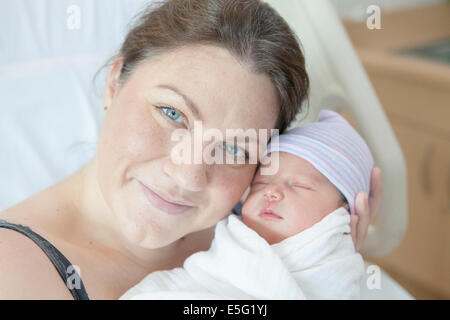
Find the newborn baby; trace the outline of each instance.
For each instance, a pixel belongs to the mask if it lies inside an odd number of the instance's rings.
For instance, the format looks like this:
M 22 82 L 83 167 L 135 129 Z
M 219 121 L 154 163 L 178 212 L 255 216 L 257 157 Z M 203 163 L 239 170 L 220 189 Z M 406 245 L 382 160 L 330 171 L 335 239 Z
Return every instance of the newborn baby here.
M 242 208 L 242 222 L 255 231 L 271 245 L 297 234 L 312 226 L 337 209 L 343 207 L 350 211 L 348 203 L 343 195 L 326 177 L 309 162 L 299 156 L 282 149 L 278 155 L 270 161 L 279 161 L 279 168 L 276 175 L 262 175 L 260 168 L 254 178 L 250 193 Z
M 153 272 L 123 295 L 122 299 L 359 299 L 360 280 L 364 271 L 363 259 L 355 251 L 350 232 L 350 214 L 354 214 L 354 200 L 358 192 L 365 191 L 369 195 L 370 178 L 373 162 L 369 149 L 363 140 L 344 118 L 332 111 L 322 110 L 316 122 L 298 127 L 279 137 L 279 143 L 269 143 L 264 155 L 277 162 L 279 170 L 274 175 L 262 175 L 264 166 L 258 169 L 251 186 L 251 190 L 242 208 L 242 217 L 231 215 L 216 224 L 215 237 L 209 250 L 196 253 L 186 259 L 182 268 Z

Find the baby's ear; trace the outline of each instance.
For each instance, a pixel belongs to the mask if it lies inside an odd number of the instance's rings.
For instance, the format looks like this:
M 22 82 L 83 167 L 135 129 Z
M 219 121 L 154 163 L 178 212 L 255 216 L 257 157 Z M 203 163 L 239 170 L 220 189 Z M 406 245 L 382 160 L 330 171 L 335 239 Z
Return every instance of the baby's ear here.
M 344 208 L 349 212 L 350 212 L 350 208 L 347 202 L 346 201 L 343 205 Z
M 349 212 L 350 212 L 350 208 L 348 203 L 344 196 L 342 196 L 340 206 L 344 208 Z

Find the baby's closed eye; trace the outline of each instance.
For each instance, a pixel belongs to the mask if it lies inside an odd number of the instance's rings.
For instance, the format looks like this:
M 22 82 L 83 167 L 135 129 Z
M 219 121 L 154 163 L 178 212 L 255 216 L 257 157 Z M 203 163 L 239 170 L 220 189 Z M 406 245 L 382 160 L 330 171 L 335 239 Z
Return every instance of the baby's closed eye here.
M 313 189 L 310 185 L 301 183 L 293 183 L 292 186 L 296 188 L 304 189 L 309 190 L 313 190 Z

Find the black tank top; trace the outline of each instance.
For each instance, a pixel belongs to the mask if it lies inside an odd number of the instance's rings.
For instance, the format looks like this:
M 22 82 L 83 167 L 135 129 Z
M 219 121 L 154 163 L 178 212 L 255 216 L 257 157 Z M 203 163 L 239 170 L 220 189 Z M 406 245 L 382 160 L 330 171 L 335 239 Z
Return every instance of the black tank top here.
M 13 224 L 1 219 L 0 220 L 0 228 L 5 228 L 14 230 L 26 236 L 32 240 L 41 248 L 51 261 L 57 270 L 69 291 L 70 291 L 75 300 L 89 300 L 89 298 L 82 281 L 74 266 L 69 261 L 58 249 L 45 239 L 27 227 L 19 224 Z

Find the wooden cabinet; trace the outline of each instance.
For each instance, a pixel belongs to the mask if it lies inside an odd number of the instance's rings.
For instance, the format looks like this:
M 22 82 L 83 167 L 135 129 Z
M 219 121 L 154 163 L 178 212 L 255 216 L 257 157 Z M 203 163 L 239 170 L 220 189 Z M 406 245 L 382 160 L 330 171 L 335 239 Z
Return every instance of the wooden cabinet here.
M 409 225 L 404 240 L 397 250 L 386 256 L 373 261 L 396 274 L 400 274 L 407 287 L 408 281 L 428 291 L 430 296 L 446 298 L 450 298 L 450 210 L 449 206 L 450 162 L 450 141 L 425 133 L 403 124 L 399 124 L 394 121 L 393 127 L 404 153 L 408 168 Z M 415 293 L 421 296 L 427 293 Z
M 408 188 L 409 224 L 404 240 L 398 248 L 386 256 L 369 260 L 379 265 L 385 270 L 416 298 L 420 299 L 435 298 L 450 299 L 450 65 L 404 55 L 400 53 L 401 49 L 421 45 L 440 39 L 450 39 L 450 5 L 445 4 L 422 9 L 415 9 L 382 16 L 383 31 L 366 29 L 365 24 L 345 23 L 347 30 L 390 121 L 404 154 L 408 171 Z

